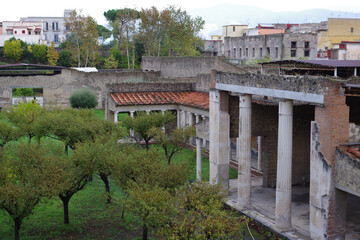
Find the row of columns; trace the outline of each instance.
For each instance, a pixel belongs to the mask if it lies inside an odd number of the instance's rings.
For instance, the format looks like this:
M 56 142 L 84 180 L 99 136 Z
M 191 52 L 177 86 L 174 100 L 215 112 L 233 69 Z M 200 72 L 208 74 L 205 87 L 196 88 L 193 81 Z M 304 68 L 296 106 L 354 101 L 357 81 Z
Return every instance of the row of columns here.
M 276 192 L 275 223 L 276 227 L 281 230 L 288 230 L 291 226 L 291 200 L 292 166 L 293 109 L 293 101 L 285 99 L 279 102 L 278 140 L 277 177 Z M 210 180 L 227 185 L 229 181 L 229 138 L 230 134 L 229 123 L 230 122 L 228 108 L 229 96 L 227 92 L 219 91 L 210 91 Z M 252 96 L 246 94 L 239 96 L 239 137 L 237 150 L 238 162 L 238 203 L 242 209 L 247 208 L 251 205 L 251 114 Z M 260 136 L 259 145 L 259 149 L 258 170 L 261 169 L 261 161 L 262 141 Z

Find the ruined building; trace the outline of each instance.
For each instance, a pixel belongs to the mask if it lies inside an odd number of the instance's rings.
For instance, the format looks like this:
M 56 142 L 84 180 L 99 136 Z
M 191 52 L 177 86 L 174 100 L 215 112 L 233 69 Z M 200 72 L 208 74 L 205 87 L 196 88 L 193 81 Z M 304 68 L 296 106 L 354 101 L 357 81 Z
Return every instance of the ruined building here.
M 102 71 L 91 73 L 79 72 L 72 69 L 53 69 L 53 75 L 37 75 L 36 71 L 30 76 L 0 76 L 0 106 L 11 104 L 11 90 L 15 87 L 43 87 L 44 105 L 54 102 L 66 105 L 72 90 L 83 87 L 88 87 L 96 91 L 99 97 L 99 108 L 106 109 L 106 116 L 108 120 L 117 122 L 117 113 L 124 112 L 134 115 L 138 111 L 174 111 L 177 115 L 177 126 L 195 125 L 197 129 L 197 137 L 193 140 L 200 154 L 201 147 L 210 151 L 210 182 L 229 186 L 230 198 L 227 203 L 282 235 L 292 239 L 360 239 L 360 208 L 359 204 L 360 196 L 360 81 L 358 77 L 345 74 L 337 76 L 321 74 L 325 66 L 308 63 L 313 68 L 305 73 L 301 71 L 304 64 L 297 68 L 292 64 L 293 71 L 279 71 L 277 66 L 268 66 L 261 71 L 260 67 L 240 68 L 214 57 L 203 58 L 191 57 L 172 57 L 156 58 L 147 57 L 143 59 L 141 71 Z M 229 167 L 238 169 L 238 179 L 229 179 Z M 339 72 L 348 71 L 354 74 L 360 66 L 355 64 Z M 201 159 L 201 155 L 197 153 L 197 160 Z

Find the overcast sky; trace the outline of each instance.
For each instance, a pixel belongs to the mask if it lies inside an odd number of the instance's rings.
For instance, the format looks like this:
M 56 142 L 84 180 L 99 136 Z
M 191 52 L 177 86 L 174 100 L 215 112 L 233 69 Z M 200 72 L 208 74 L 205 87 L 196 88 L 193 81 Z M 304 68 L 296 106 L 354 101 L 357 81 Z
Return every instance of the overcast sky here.
M 337 1 L 333 0 L 304 0 L 300 1 L 270 0 L 255 0 L 251 1 L 237 0 L 225 0 L 221 1 L 217 0 L 131 0 L 133 1 L 125 0 L 66 0 L 55 1 L 47 0 L 13 0 L 15 1 L 2 0 L 0 10 L 0 21 L 15 21 L 20 19 L 20 17 L 37 16 L 63 16 L 63 9 L 83 9 L 83 14 L 93 16 L 99 24 L 105 24 L 106 22 L 103 16 L 103 12 L 111 9 L 128 7 L 140 9 L 155 6 L 159 8 L 163 8 L 171 4 L 181 7 L 185 9 L 204 8 L 216 5 L 220 3 L 231 3 L 241 5 L 247 5 L 256 6 L 275 11 L 299 11 L 314 8 L 323 8 L 333 10 L 343 11 L 360 12 L 360 0 L 354 0 Z

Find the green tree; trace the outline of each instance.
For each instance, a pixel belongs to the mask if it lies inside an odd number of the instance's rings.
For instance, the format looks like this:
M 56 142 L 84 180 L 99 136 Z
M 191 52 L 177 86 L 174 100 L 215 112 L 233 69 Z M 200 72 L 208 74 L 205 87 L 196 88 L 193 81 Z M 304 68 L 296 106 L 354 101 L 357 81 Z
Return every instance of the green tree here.
M 28 142 L 31 143 L 32 138 L 35 137 L 37 129 L 39 128 L 39 121 L 44 111 L 41 107 L 40 105 L 33 101 L 32 102 L 26 103 L 19 103 L 17 107 L 13 106 L 7 109 L 6 114 L 7 117 L 11 123 L 18 127 L 21 132 L 28 136 Z
M 5 151 L 0 151 L 0 209 L 3 209 L 10 215 L 14 222 L 15 232 L 15 240 L 20 239 L 20 230 L 23 219 L 31 214 L 35 207 L 44 197 L 49 198 L 59 193 L 62 187 L 62 178 L 64 169 L 62 165 L 64 155 L 54 147 L 32 144 L 17 143 L 5 146 Z
M 127 64 L 129 70 L 131 65 L 130 62 L 130 52 L 132 52 L 132 63 L 133 69 L 135 62 L 135 43 L 134 41 L 136 33 L 137 28 L 136 27 L 136 22 L 140 16 L 138 10 L 127 8 L 122 9 L 111 9 L 104 13 L 104 15 L 113 29 L 112 34 L 117 40 L 117 45 L 120 51 L 123 46 L 125 50 L 126 48 Z M 123 43 L 122 39 L 125 39 L 125 42 Z
M 152 132 L 149 132 L 150 129 L 154 127 L 156 128 L 160 128 L 169 122 L 173 121 L 177 117 L 170 112 L 166 112 L 163 114 L 160 112 L 151 112 L 148 114 L 144 112 L 137 112 L 137 115 L 134 117 L 127 117 L 122 121 L 123 126 L 130 130 L 131 128 L 136 134 L 134 138 L 139 144 L 142 139 L 145 143 L 146 149 L 149 149 L 149 141 L 156 135 Z
M 164 158 L 162 154 L 153 150 L 135 149 L 131 147 L 123 149 L 122 156 L 117 157 L 119 161 L 113 168 L 114 172 L 112 176 L 116 183 L 120 185 L 130 196 L 123 202 L 126 209 L 138 215 L 142 221 L 143 229 L 143 239 L 147 239 L 148 230 L 150 226 L 156 227 L 162 224 L 170 215 L 166 213 L 172 209 L 168 209 L 168 202 L 170 194 L 174 193 L 176 188 L 184 184 L 187 178 L 189 171 L 188 163 L 174 164 L 170 165 L 164 164 Z
M 212 185 L 205 182 L 196 182 L 190 185 L 186 185 L 177 190 L 174 198 L 173 199 L 172 205 L 176 206 L 176 210 L 167 223 L 162 225 L 159 229 L 158 233 L 161 239 L 177 239 L 181 240 L 192 239 L 239 239 L 241 231 L 246 225 L 247 221 L 246 217 L 236 217 L 235 214 L 224 209 L 224 202 L 228 194 L 226 190 L 220 185 Z
M 55 46 L 53 41 L 50 48 L 48 48 L 46 56 L 48 61 L 48 64 L 51 66 L 56 66 L 56 64 L 59 58 L 59 53 L 55 50 Z
M 68 67 L 74 66 L 75 64 L 72 59 L 72 55 L 70 50 L 64 49 L 62 49 L 59 53 L 59 58 L 57 64 L 61 66 Z M 66 47 L 66 43 L 65 42 L 64 47 Z
M 1 122 L 0 123 L 0 148 L 4 147 L 6 144 L 12 141 L 14 141 L 21 137 L 21 132 L 16 128 L 7 123 Z
M 110 55 L 105 61 L 105 68 L 108 69 L 116 69 L 118 65 L 118 61 L 116 61 L 116 60 L 113 55 L 114 54 L 110 54 Z
M 71 95 L 69 99 L 70 103 L 72 108 L 77 108 L 81 109 L 86 108 L 94 108 L 97 106 L 98 102 L 96 94 L 90 89 L 86 88 L 83 89 L 75 90 Z
M 68 50 L 72 57 L 72 60 L 76 63 L 77 67 L 82 67 L 95 66 L 97 61 L 99 47 L 98 39 L 99 37 L 97 29 L 97 23 L 92 17 L 88 16 L 86 17 L 81 14 L 81 10 L 78 14 L 75 9 L 74 11 L 70 13 L 69 17 L 65 19 L 66 23 L 69 26 L 71 33 L 70 37 L 66 41 L 65 46 L 66 50 Z
M 187 14 L 187 12 L 173 6 L 170 6 L 162 11 L 157 10 L 154 6 L 150 9 L 144 9 L 140 12 L 139 37 L 140 41 L 144 44 L 145 50 L 145 54 L 148 56 L 162 56 L 166 55 L 171 56 L 179 56 L 196 55 L 200 54 L 197 50 L 199 41 L 199 34 L 205 23 L 200 17 L 194 18 Z
M 35 63 L 45 63 L 47 60 L 46 56 L 47 50 L 47 49 L 46 45 L 40 44 L 34 44 L 31 46 L 32 52 L 32 57 Z
M 196 131 L 195 127 L 189 127 L 187 128 L 177 128 L 171 131 L 168 135 L 160 128 L 152 128 L 148 131 L 149 135 L 153 135 L 155 140 L 159 142 L 160 146 L 163 148 L 166 159 L 169 165 L 172 157 L 178 152 L 182 150 L 185 146 L 185 144 L 188 144 L 191 138 L 192 137 L 196 135 Z
M 23 47 L 22 49 L 20 40 L 14 39 L 10 39 L 4 42 L 4 55 L 5 57 L 10 59 L 13 62 L 17 62 L 21 59 L 23 51 Z

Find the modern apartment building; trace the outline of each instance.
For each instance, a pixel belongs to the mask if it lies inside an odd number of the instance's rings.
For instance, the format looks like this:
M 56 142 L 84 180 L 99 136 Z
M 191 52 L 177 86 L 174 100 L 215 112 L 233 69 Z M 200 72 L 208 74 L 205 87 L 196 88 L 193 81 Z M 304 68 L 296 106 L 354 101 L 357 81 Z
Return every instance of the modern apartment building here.
M 48 46 L 50 46 L 53 41 L 55 43 L 55 47 L 58 47 L 62 41 L 66 39 L 66 35 L 68 34 L 69 30 L 70 29 L 66 26 L 65 19 L 73 10 L 67 10 L 69 9 L 65 10 L 64 11 L 64 16 L 60 17 L 31 17 L 21 18 L 21 21 L 38 21 L 42 22 L 43 26 L 43 30 L 45 41 L 46 41 Z

